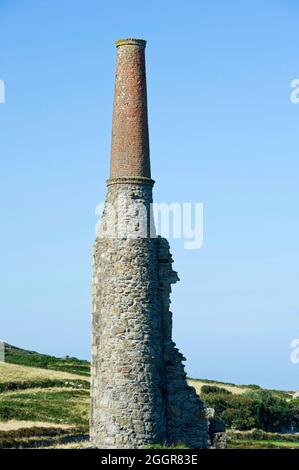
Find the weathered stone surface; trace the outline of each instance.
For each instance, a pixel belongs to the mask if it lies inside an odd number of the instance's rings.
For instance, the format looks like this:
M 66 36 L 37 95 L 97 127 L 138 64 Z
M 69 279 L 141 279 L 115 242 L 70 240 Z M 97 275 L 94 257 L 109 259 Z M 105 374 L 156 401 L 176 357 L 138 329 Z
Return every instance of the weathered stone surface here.
M 145 41 L 130 39 L 117 42 L 118 56 L 115 92 L 110 179 L 100 228 L 93 250 L 93 314 L 91 433 L 92 446 L 103 448 L 141 448 L 153 443 L 170 444 L 183 443 L 190 448 L 203 448 L 211 445 L 214 438 L 210 432 L 204 404 L 196 394 L 195 390 L 187 384 L 183 363 L 185 359 L 172 342 L 172 314 L 170 310 L 171 284 L 178 282 L 178 275 L 172 268 L 172 258 L 167 240 L 156 236 L 152 216 L 152 182 L 150 175 L 144 54 Z
M 220 432 L 212 435 L 211 444 L 211 448 L 220 449 L 225 449 L 227 445 L 228 436 L 227 435 L 225 432 Z
M 92 365 L 93 369 L 91 435 L 92 441 L 99 447 L 139 447 L 154 442 L 162 442 L 165 436 L 166 421 L 164 412 L 163 383 L 163 335 L 161 313 L 161 301 L 159 295 L 159 277 L 157 249 L 157 239 L 148 237 L 144 238 L 129 238 L 134 235 L 136 226 L 144 222 L 134 214 L 124 212 L 124 207 L 132 199 L 143 201 L 146 207 L 150 207 L 152 199 L 151 191 L 139 185 L 127 185 L 122 184 L 109 186 L 106 203 L 102 221 L 102 226 L 111 222 L 111 207 L 116 209 L 120 198 L 124 205 L 111 225 L 120 223 L 121 228 L 126 232 L 127 237 L 108 238 L 102 231 L 96 241 L 94 248 L 93 344 L 94 350 Z M 126 436 L 125 441 L 120 441 L 120 436 Z M 126 221 L 118 221 L 123 215 Z M 112 436 L 116 437 L 111 441 Z
M 150 186 L 118 184 L 109 186 L 101 227 L 120 225 L 127 237 L 108 238 L 106 231 L 100 231 L 94 247 L 93 320 L 92 395 L 91 438 L 94 445 L 101 448 L 143 447 L 151 443 L 184 443 L 189 447 L 208 447 L 208 425 L 203 402 L 198 398 L 194 389 L 187 384 L 183 363 L 184 358 L 172 342 L 172 315 L 169 309 L 171 285 L 179 280 L 177 274 L 172 268 L 172 259 L 167 240 L 160 237 L 139 237 L 135 227 L 142 227 L 143 232 L 150 233 L 150 219 L 134 212 L 122 212 L 132 199 L 141 202 L 150 210 L 152 195 Z M 123 204 L 119 212 L 119 198 Z M 115 218 L 112 208 L 118 213 Z
M 225 432 L 226 429 L 225 424 L 223 420 L 219 418 L 213 418 L 209 420 L 209 430 L 210 434 L 214 434 L 218 433 Z

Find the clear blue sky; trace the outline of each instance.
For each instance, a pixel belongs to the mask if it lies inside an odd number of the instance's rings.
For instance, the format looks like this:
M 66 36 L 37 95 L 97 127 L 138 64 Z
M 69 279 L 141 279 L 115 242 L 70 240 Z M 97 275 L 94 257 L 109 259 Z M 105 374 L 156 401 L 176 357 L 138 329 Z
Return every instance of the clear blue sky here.
M 182 201 L 203 202 L 205 207 L 205 239 L 200 251 L 185 251 L 182 242 L 170 240 L 177 270 L 182 281 L 173 288 L 174 338 L 187 358 L 187 373 L 192 376 L 290 389 L 299 387 L 299 365 L 290 364 L 290 340 L 299 337 L 299 303 L 298 140 L 299 106 L 290 102 L 290 81 L 299 77 L 299 5 L 295 0 L 135 1 L 63 0 L 0 0 L 0 78 L 6 83 L 6 105 L 0 105 L 1 204 L 1 312 L 0 337 L 13 344 L 47 353 L 89 358 L 91 295 L 91 249 L 94 238 L 95 205 L 103 200 L 109 161 L 115 56 L 114 40 L 123 37 L 140 37 L 148 40 L 147 59 L 151 153 L 156 201 Z

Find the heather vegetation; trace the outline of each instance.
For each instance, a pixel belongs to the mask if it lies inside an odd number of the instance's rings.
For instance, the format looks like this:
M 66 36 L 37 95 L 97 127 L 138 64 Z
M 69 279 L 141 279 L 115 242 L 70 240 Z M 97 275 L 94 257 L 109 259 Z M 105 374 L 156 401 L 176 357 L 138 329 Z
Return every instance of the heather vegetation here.
M 0 448 L 65 447 L 81 447 L 88 444 L 89 410 L 89 363 L 75 358 L 57 358 L 23 350 L 6 345 L 6 363 L 0 365 Z M 218 416 L 225 421 L 228 431 L 228 448 L 299 448 L 299 434 L 294 433 L 299 427 L 299 399 L 293 399 L 291 392 L 263 389 L 257 385 L 241 385 L 189 378 L 189 382 L 206 402 L 207 406 L 215 409 Z
M 247 391 L 242 394 L 234 394 L 222 388 L 214 386 L 204 386 L 202 389 L 202 397 L 208 406 L 214 408 L 218 416 L 223 419 L 228 428 L 243 430 L 249 430 L 255 428 L 270 432 L 290 432 L 299 430 L 299 400 L 290 398 L 286 393 L 283 397 L 277 396 L 272 392 L 263 389 Z

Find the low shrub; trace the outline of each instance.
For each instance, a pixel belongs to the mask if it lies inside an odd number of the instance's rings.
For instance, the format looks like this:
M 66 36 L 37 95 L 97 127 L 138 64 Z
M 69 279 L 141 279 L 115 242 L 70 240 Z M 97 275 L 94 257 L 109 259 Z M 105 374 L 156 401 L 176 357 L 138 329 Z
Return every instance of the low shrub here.
M 38 353 L 33 351 L 29 351 L 6 344 L 5 345 L 5 360 L 9 363 L 21 365 L 41 368 L 53 370 L 57 370 L 71 373 L 75 373 L 79 375 L 84 375 L 88 376 L 90 373 L 90 363 L 85 360 L 81 360 L 73 357 L 57 358 L 53 356 Z
M 201 388 L 201 393 L 204 394 L 216 393 L 220 393 L 228 395 L 232 393 L 231 392 L 224 388 L 216 386 L 210 385 L 203 385 Z
M 292 428 L 299 417 L 299 408 L 293 403 L 275 396 L 271 393 L 267 391 L 262 390 L 260 391 L 250 391 L 241 395 L 237 395 L 220 393 L 207 393 L 204 398 L 208 406 L 214 408 L 217 414 L 225 423 L 228 428 L 243 430 L 247 430 L 255 428 L 270 432 L 284 432 Z
M 56 387 L 85 389 L 89 389 L 90 386 L 88 381 L 82 380 L 76 380 L 70 381 L 54 379 L 55 380 L 49 379 L 36 379 L 38 380 L 22 381 L 6 382 L 0 383 L 0 393 L 18 390 L 23 390 L 35 388 L 47 388 Z

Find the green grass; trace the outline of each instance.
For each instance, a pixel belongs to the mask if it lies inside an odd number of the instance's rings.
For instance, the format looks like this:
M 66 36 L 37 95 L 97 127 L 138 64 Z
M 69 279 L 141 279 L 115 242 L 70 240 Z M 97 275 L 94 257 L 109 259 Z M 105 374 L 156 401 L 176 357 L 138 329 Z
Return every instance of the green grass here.
M 54 389 L 50 390 L 42 390 L 34 392 L 33 391 L 14 393 L 16 392 L 0 394 L 0 421 L 17 420 L 42 421 L 46 422 L 61 423 L 72 425 L 73 424 L 78 426 L 86 431 L 88 427 L 89 399 L 89 391 L 74 389 L 70 390 L 64 389 Z
M 259 429 L 253 429 L 249 431 L 244 431 L 230 430 L 227 432 L 228 436 L 228 448 L 236 449 L 241 448 L 248 449 L 255 448 L 266 449 L 295 448 L 299 448 L 299 434 L 287 434 L 271 433 L 263 431 Z
M 80 442 L 88 439 L 90 391 L 89 387 L 90 364 L 86 361 L 82 361 L 75 358 L 59 358 L 21 349 L 5 344 L 5 363 L 0 365 L 0 417 L 3 427 L 0 431 L 0 448 L 25 448 L 71 446 L 80 446 Z M 24 426 L 25 422 L 29 424 Z
M 0 364 L 0 421 L 7 423 L 0 433 L 0 448 L 62 447 L 67 446 L 80 447 L 82 442 L 88 439 L 89 403 L 89 385 L 90 363 L 72 357 L 60 358 L 14 347 L 5 344 L 6 364 Z M 235 432 L 229 432 L 230 436 L 228 447 L 233 449 L 244 448 L 264 448 L 268 449 L 285 448 L 299 448 L 299 437 L 268 433 L 258 430 L 241 433 Z M 234 394 L 242 394 L 245 398 L 250 391 L 262 391 L 261 387 L 254 385 L 238 385 L 213 380 L 195 379 L 189 379 L 189 383 L 194 386 L 200 395 L 202 385 L 209 385 L 225 387 Z M 185 449 L 185 445 L 168 446 L 161 444 L 147 446 L 148 449 Z M 275 395 L 287 401 L 290 397 L 290 392 L 276 391 L 270 391 Z
M 279 449 L 288 448 L 299 449 L 299 442 L 289 441 L 269 440 L 239 439 L 241 440 L 234 439 L 229 441 L 228 448 L 233 449 Z
M 38 353 L 33 351 L 29 351 L 6 344 L 5 345 L 5 362 L 15 364 L 46 369 L 62 371 L 82 375 L 89 376 L 90 372 L 90 365 L 88 361 L 71 357 L 61 358 L 57 358 L 53 356 Z
M 68 429 L 70 430 L 61 429 L 53 427 L 53 428 L 32 427 L 30 428 L 26 428 L 15 430 L 5 431 L 0 431 L 0 448 L 31 447 L 40 445 L 44 446 L 46 441 L 46 443 L 55 443 L 67 440 L 73 440 L 82 438 L 83 434 L 78 430 Z
M 88 440 L 88 435 L 79 432 L 73 431 L 66 432 L 58 429 L 46 430 L 38 428 L 31 428 L 31 434 L 22 429 L 17 432 L 4 433 L 0 433 L 0 448 L 10 449 L 11 448 L 21 448 L 56 447 L 57 445 L 66 444 L 77 442 L 83 442 Z
M 39 379 L 37 380 L 32 380 L 16 382 L 11 381 L 0 383 L 0 393 L 5 392 L 30 389 L 35 388 L 50 388 L 57 387 L 85 389 L 89 389 L 89 384 L 87 381 L 79 380 L 74 380 L 70 381 L 55 379 L 56 380 L 48 379 Z
M 269 389 L 264 389 L 258 385 L 254 384 L 247 384 L 249 385 L 241 384 L 236 384 L 228 382 L 206 379 L 202 379 L 187 377 L 187 378 L 195 387 L 197 382 L 200 386 L 205 385 L 209 385 L 222 386 L 226 387 L 234 393 L 238 394 L 243 393 L 247 391 L 258 391 L 264 390 L 270 392 L 275 396 L 279 398 L 287 399 L 291 398 L 294 392 L 292 391 L 288 391 Z
M 187 449 L 187 447 L 183 444 L 178 444 L 170 446 L 166 446 L 162 444 L 151 444 L 147 446 L 147 449 Z

